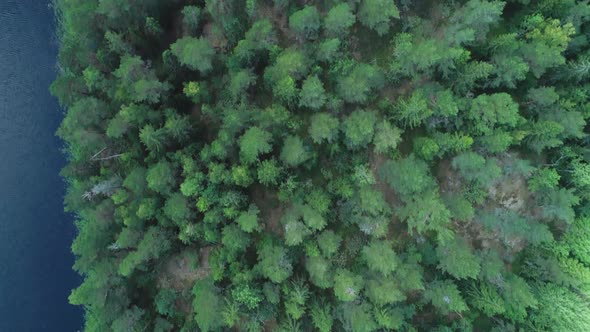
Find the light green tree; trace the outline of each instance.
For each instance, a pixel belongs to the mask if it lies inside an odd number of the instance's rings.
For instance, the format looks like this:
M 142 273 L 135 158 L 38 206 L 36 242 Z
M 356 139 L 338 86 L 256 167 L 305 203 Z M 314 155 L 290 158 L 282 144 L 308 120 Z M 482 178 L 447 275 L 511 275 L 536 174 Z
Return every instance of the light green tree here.
M 353 12 L 348 3 L 340 3 L 331 8 L 324 19 L 325 28 L 329 34 L 339 37 L 343 37 L 347 35 L 349 30 L 355 22 L 356 18 Z
M 345 119 L 342 124 L 342 130 L 345 136 L 345 143 L 347 147 L 353 150 L 365 147 L 372 141 L 374 134 L 376 120 L 376 116 L 374 112 L 358 110 L 356 110 Z
M 335 140 L 338 134 L 339 125 L 339 120 L 335 117 L 327 113 L 317 113 L 312 116 L 310 120 L 309 133 L 310 137 L 316 144 L 320 144 L 324 142 L 331 143 Z
M 376 31 L 380 35 L 384 35 L 389 31 L 392 18 L 400 19 L 400 14 L 398 9 L 393 1 L 381 0 L 363 0 L 361 3 L 358 14 L 360 22 L 367 27 Z
M 200 71 L 201 73 L 205 73 L 209 71 L 213 68 L 212 63 L 213 57 L 215 53 L 208 40 L 203 38 L 183 37 L 172 44 L 170 48 L 173 54 L 179 59 L 180 63 L 191 69 Z
M 474 254 L 465 240 L 457 236 L 454 241 L 450 241 L 444 245 L 439 245 L 436 250 L 439 261 L 438 267 L 444 271 L 450 274 L 457 279 L 476 278 L 480 271 L 480 261 L 477 255 Z
M 255 162 L 261 154 L 267 153 L 271 151 L 272 149 L 271 143 L 272 139 L 272 135 L 266 131 L 258 127 L 251 127 L 239 138 L 240 152 L 240 157 L 242 161 L 246 164 L 251 164 Z
M 307 107 L 314 110 L 318 110 L 325 104 L 326 100 L 325 90 L 321 81 L 317 76 L 309 76 L 303 83 L 302 88 L 300 94 L 299 105 L 302 106 Z

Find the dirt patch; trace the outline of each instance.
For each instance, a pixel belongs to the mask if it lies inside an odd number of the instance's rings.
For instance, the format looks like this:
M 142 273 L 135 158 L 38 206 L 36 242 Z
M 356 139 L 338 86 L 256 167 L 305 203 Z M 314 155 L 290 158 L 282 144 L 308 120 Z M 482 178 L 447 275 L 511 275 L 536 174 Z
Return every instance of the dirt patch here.
M 250 193 L 250 200 L 257 206 L 260 211 L 259 215 L 259 219 L 265 231 L 270 232 L 282 237 L 284 234 L 284 230 L 280 220 L 284 213 L 285 208 L 281 202 L 278 199 L 277 193 L 261 185 L 255 185 Z
M 158 288 L 170 288 L 176 290 L 180 296 L 177 298 L 176 303 L 177 310 L 188 314 L 192 312 L 192 308 L 191 304 L 192 298 L 190 295 L 195 282 L 206 277 L 210 274 L 209 257 L 210 252 L 215 247 L 211 246 L 207 246 L 199 249 L 194 248 L 188 249 L 172 257 L 165 263 L 163 271 L 159 277 L 158 284 Z
M 202 34 L 210 43 L 212 47 L 218 50 L 226 51 L 228 47 L 228 40 L 224 35 L 221 29 L 212 22 L 210 22 L 204 25 Z
M 289 27 L 287 14 L 285 10 L 278 9 L 271 5 L 266 3 L 258 3 L 259 6 L 257 10 L 257 14 L 259 18 L 265 18 L 269 20 L 272 24 L 274 28 L 278 29 L 278 35 L 279 43 L 281 47 L 287 47 L 294 44 L 296 42 L 296 38 L 293 32 Z

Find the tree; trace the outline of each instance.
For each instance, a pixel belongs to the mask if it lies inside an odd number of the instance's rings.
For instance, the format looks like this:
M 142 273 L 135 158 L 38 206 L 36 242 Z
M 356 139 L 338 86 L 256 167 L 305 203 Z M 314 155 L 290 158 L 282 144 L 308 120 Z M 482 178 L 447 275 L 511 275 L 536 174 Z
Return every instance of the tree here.
M 190 209 L 186 197 L 179 193 L 174 193 L 167 199 L 164 208 L 164 214 L 173 221 L 176 225 L 183 225 L 187 223 L 190 216 Z
M 331 143 L 337 138 L 339 126 L 340 125 L 338 119 L 328 113 L 317 113 L 312 116 L 310 120 L 309 133 L 310 137 L 316 144 L 320 144 L 324 142 Z
M 195 6 L 185 6 L 182 10 L 182 22 L 184 26 L 191 34 L 195 34 L 198 30 L 201 19 L 201 12 L 199 7 Z
M 434 281 L 427 289 L 424 294 L 425 300 L 432 302 L 436 309 L 440 311 L 442 314 L 459 313 L 468 309 L 468 308 L 457 287 L 451 280 L 444 280 L 442 281 Z
M 302 9 L 292 14 L 289 18 L 289 26 L 300 38 L 305 39 L 310 39 L 312 40 L 317 38 L 318 33 L 320 26 L 320 16 L 315 6 L 307 6 Z
M 560 220 L 570 224 L 574 221 L 576 214 L 572 207 L 579 204 L 580 198 L 574 194 L 573 190 L 569 190 L 564 188 L 559 188 L 561 189 L 548 191 L 541 199 L 543 216 L 547 218 Z
M 158 291 L 155 300 L 156 308 L 158 312 L 163 315 L 172 317 L 175 312 L 175 302 L 177 298 L 177 294 L 175 290 L 168 288 L 163 288 Z
M 331 230 L 326 230 L 318 235 L 317 240 L 319 246 L 322 252 L 325 257 L 329 257 L 336 253 L 339 249 L 342 238 Z
M 165 161 L 161 161 L 148 169 L 146 177 L 148 188 L 158 193 L 165 195 L 169 194 L 176 184 L 176 181 L 173 167 L 169 162 Z
M 251 205 L 248 210 L 248 211 L 240 213 L 236 221 L 242 230 L 247 233 L 251 233 L 255 231 L 259 231 L 260 227 L 258 224 L 258 219 L 259 209 L 255 205 Z
M 425 160 L 431 160 L 440 152 L 440 147 L 435 140 L 427 137 L 419 137 L 414 140 L 414 144 L 413 149 L 415 154 Z
M 513 247 L 516 241 L 523 239 L 534 245 L 539 245 L 543 243 L 549 243 L 553 241 L 553 236 L 548 226 L 532 219 L 524 217 L 512 210 L 496 209 L 493 213 L 481 214 L 478 221 L 491 231 L 497 234 L 500 238 L 509 248 Z
M 252 164 L 258 159 L 259 155 L 272 151 L 271 141 L 272 139 L 272 135 L 266 131 L 258 127 L 251 127 L 241 136 L 239 140 L 240 150 L 240 157 L 242 161 L 246 164 Z
M 222 233 L 222 243 L 224 247 L 232 256 L 240 252 L 245 251 L 250 243 L 250 238 L 247 233 L 243 231 L 237 225 L 233 224 L 224 227 Z
M 434 186 L 435 184 L 427 165 L 423 160 L 417 158 L 413 155 L 411 155 L 406 158 L 399 160 L 392 161 L 392 160 L 386 162 L 380 170 L 381 176 L 391 187 L 403 196 L 408 196 L 415 194 L 421 193 Z
M 322 83 L 320 79 L 316 76 L 309 76 L 304 82 L 300 94 L 300 98 L 299 105 L 301 106 L 308 107 L 314 110 L 318 110 L 325 104 L 326 100 L 325 91 Z
M 183 37 L 170 46 L 172 52 L 178 59 L 180 63 L 191 69 L 200 71 L 201 73 L 205 73 L 209 71 L 213 68 L 212 63 L 213 57 L 215 53 L 209 42 L 205 38 Z
M 470 0 L 463 7 L 456 11 L 450 19 L 450 23 L 447 29 L 447 40 L 452 43 L 468 43 L 475 40 L 480 41 L 484 40 L 491 27 L 497 24 L 501 19 L 502 12 L 506 4 L 500 1 Z
M 123 259 L 119 265 L 119 272 L 122 276 L 129 277 L 139 265 L 146 263 L 151 260 L 159 258 L 162 254 L 168 251 L 171 247 L 170 236 L 164 229 L 156 226 L 150 226 L 148 229 L 143 238 L 139 243 L 135 251 L 131 252 Z
M 468 181 L 475 181 L 486 187 L 489 187 L 493 181 L 501 175 L 501 169 L 497 165 L 494 159 L 488 159 L 486 162 L 485 158 L 478 154 L 473 152 L 466 152 L 453 158 L 452 163 L 453 168 L 456 169 L 463 178 Z
M 165 141 L 165 132 L 160 129 L 156 129 L 151 125 L 147 125 L 142 128 L 139 136 L 141 141 L 149 150 L 157 153 L 163 150 L 164 145 Z
M 530 316 L 530 322 L 533 328 L 541 330 L 584 331 L 590 329 L 590 307 L 584 298 L 565 287 L 549 283 L 540 283 L 537 287 L 536 291 L 539 301 L 537 308 L 533 310 Z
M 275 283 L 281 283 L 292 275 L 293 268 L 292 264 L 287 254 L 287 250 L 283 247 L 271 244 L 265 244 L 258 250 L 258 257 L 259 263 L 263 276 Z
M 331 8 L 327 14 L 324 19 L 326 31 L 330 34 L 337 37 L 343 37 L 347 35 L 349 30 L 356 21 L 355 15 L 353 14 L 349 4 L 345 3 L 341 3 Z
M 112 331 L 118 332 L 131 331 L 141 331 L 146 328 L 145 321 L 142 321 L 142 317 L 145 313 L 144 311 L 136 306 L 133 307 L 124 311 L 121 316 L 114 321 L 111 326 Z
M 521 118 L 519 115 L 518 106 L 512 99 L 510 95 L 506 93 L 498 93 L 490 95 L 480 95 L 472 101 L 471 106 L 467 113 L 467 118 L 472 121 L 475 133 L 491 134 L 494 129 L 499 127 L 514 128 Z
M 376 121 L 376 116 L 374 112 L 358 110 L 356 110 L 347 117 L 342 124 L 342 130 L 345 136 L 345 143 L 349 149 L 353 150 L 365 147 L 367 145 L 372 141 L 374 133 L 374 129 Z
M 419 91 L 414 92 L 410 98 L 406 99 L 402 99 L 397 106 L 396 118 L 405 126 L 411 128 L 416 127 L 420 125 L 434 113 L 429 107 L 423 92 Z
M 408 224 L 408 229 L 412 234 L 414 230 L 421 234 L 431 231 L 437 231 L 437 239 L 439 243 L 445 243 L 452 238 L 452 232 L 447 227 L 450 222 L 451 214 L 438 195 L 436 191 L 426 191 L 410 198 L 404 198 L 406 204 L 397 210 L 396 209 L 397 216 L 403 220 Z
M 385 34 L 389 31 L 391 18 L 395 18 L 399 19 L 400 15 L 399 11 L 394 2 L 385 0 L 362 0 L 358 13 L 360 22 L 367 27 L 376 31 L 380 36 Z
M 394 278 L 382 276 L 377 277 L 369 278 L 366 284 L 366 293 L 368 297 L 372 303 L 378 306 L 382 306 L 393 303 L 397 302 L 404 301 L 406 297 L 404 295 L 397 287 L 397 282 Z
M 316 58 L 321 61 L 327 62 L 331 62 L 335 60 L 338 52 L 340 48 L 341 42 L 338 38 L 331 38 L 333 39 L 328 39 L 320 43 L 316 52 Z
M 363 104 L 367 102 L 371 91 L 382 87 L 384 80 L 383 75 L 378 67 L 363 63 L 355 66 L 349 74 L 339 79 L 337 89 L 338 94 L 345 102 Z
M 401 138 L 402 130 L 392 125 L 386 120 L 377 123 L 375 130 L 375 135 L 373 141 L 375 148 L 374 147 L 375 152 L 382 154 L 386 154 L 389 152 L 393 152 L 402 140 Z
M 353 301 L 359 297 L 362 290 L 364 286 L 364 282 L 362 276 L 355 274 L 347 270 L 342 269 L 338 269 L 334 276 L 334 291 L 335 295 L 340 301 L 347 302 Z
M 478 275 L 480 271 L 480 264 L 478 256 L 473 254 L 471 249 L 468 245 L 465 240 L 457 236 L 454 241 L 450 241 L 447 245 L 439 245 L 436 250 L 439 261 L 438 267 L 458 279 L 470 278 L 475 279 Z
M 200 329 L 205 332 L 208 331 L 214 331 L 220 328 L 222 320 L 221 317 L 221 306 L 222 304 L 221 299 L 217 293 L 212 277 L 206 277 L 206 278 L 198 280 L 195 284 L 192 290 L 194 297 L 193 304 L 193 308 L 195 315 L 195 319 Z
M 368 245 L 363 248 L 362 252 L 364 260 L 367 262 L 368 267 L 372 270 L 380 273 L 386 276 L 390 275 L 395 269 L 398 263 L 397 257 L 390 244 L 385 241 L 381 240 L 379 241 L 373 241 Z
M 241 70 L 231 76 L 229 86 L 229 92 L 231 97 L 233 101 L 238 101 L 242 97 L 243 97 L 247 89 L 255 83 L 255 76 L 248 70 Z
M 559 20 L 546 18 L 539 14 L 535 14 L 525 18 L 523 24 L 524 35 L 527 43 L 521 46 L 519 50 L 523 57 L 528 63 L 533 74 L 538 78 L 548 69 L 565 63 L 565 59 L 561 53 L 565 51 L 575 30 L 574 26 L 570 22 L 562 25 Z
M 288 136 L 285 140 L 280 156 L 281 160 L 289 167 L 295 167 L 301 164 L 306 161 L 310 157 L 302 141 L 299 137 L 295 136 Z
M 321 332 L 328 332 L 332 331 L 333 322 L 332 309 L 331 305 L 318 302 L 314 302 L 311 307 L 310 313 L 314 327 L 315 327 Z
M 268 159 L 270 160 L 265 160 L 261 162 L 258 168 L 257 173 L 258 179 L 260 183 L 269 186 L 276 185 L 281 174 L 282 170 L 275 159 Z
M 309 274 L 310 280 L 314 285 L 323 289 L 328 288 L 332 286 L 333 282 L 332 268 L 330 263 L 327 259 L 320 256 L 310 257 L 306 258 L 305 267 Z
M 370 304 L 366 302 L 362 302 L 360 303 L 349 303 L 343 304 L 338 308 L 339 318 L 345 331 L 350 332 L 350 331 L 359 332 L 371 332 L 377 330 L 377 325 L 373 317 Z

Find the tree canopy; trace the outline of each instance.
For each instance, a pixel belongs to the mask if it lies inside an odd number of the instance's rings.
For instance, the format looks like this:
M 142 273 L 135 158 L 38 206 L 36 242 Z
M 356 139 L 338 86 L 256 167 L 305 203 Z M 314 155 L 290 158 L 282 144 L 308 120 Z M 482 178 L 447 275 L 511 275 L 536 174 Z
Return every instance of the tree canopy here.
M 68 296 L 71 303 L 85 307 L 85 331 L 590 331 L 590 154 L 587 123 L 590 113 L 590 3 L 579 0 L 397 0 L 321 1 L 55 0 L 60 45 L 59 74 L 50 89 L 67 112 L 56 134 L 63 139 L 68 162 L 62 172 L 68 186 L 63 205 L 76 216 L 77 236 L 71 247 L 83 283 Z

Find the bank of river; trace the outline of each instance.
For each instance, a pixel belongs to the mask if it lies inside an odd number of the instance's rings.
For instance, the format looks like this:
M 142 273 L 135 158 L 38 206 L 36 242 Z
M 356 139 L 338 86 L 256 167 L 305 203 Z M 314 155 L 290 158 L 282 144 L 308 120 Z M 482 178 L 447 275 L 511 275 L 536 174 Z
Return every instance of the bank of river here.
M 61 143 L 54 135 L 62 116 L 58 103 L 48 92 L 48 87 L 55 76 L 57 45 L 54 35 L 55 26 L 52 12 L 48 1 L 32 0 L 1 0 L 0 5 L 0 331 L 78 331 L 82 325 L 82 310 L 68 304 L 67 297 L 72 289 L 80 282 L 79 278 L 71 269 L 73 262 L 70 245 L 75 233 L 72 217 L 64 213 L 62 203 L 65 186 L 58 173 L 66 162 L 60 151 Z

